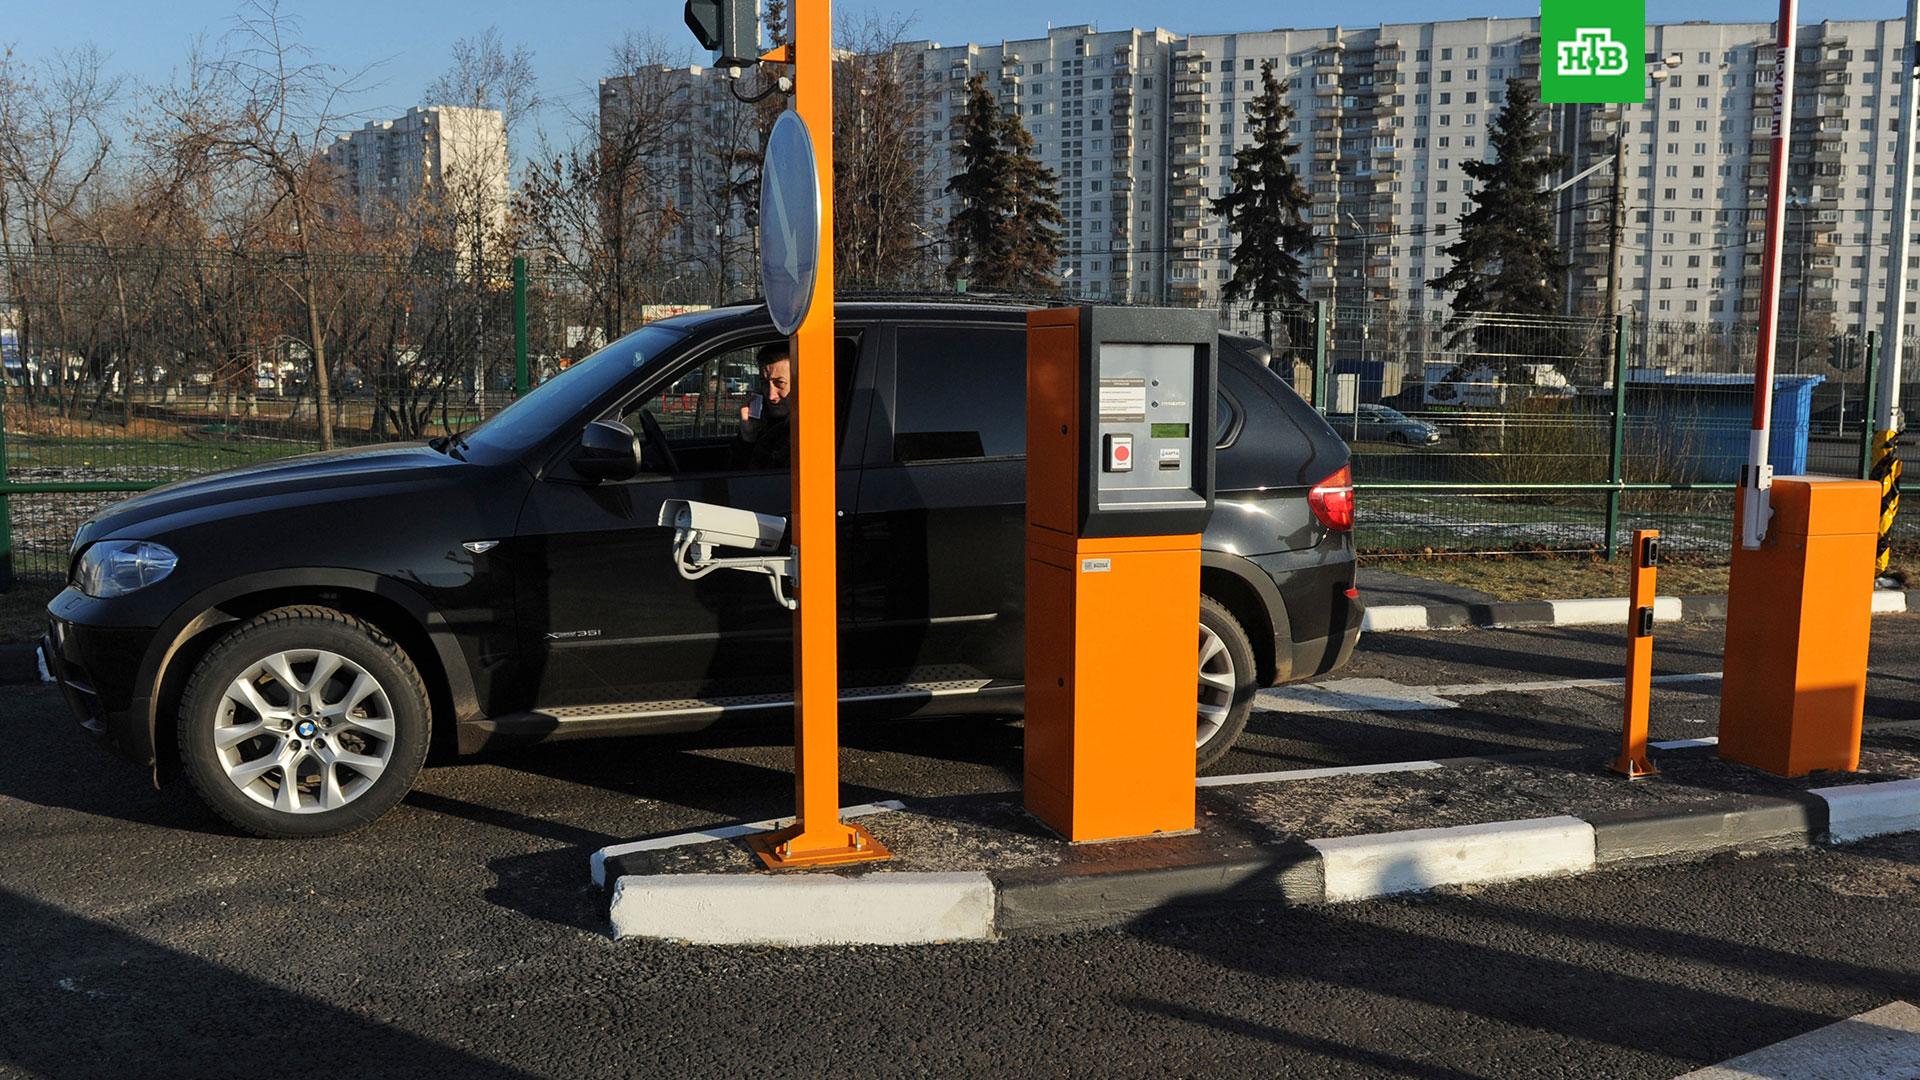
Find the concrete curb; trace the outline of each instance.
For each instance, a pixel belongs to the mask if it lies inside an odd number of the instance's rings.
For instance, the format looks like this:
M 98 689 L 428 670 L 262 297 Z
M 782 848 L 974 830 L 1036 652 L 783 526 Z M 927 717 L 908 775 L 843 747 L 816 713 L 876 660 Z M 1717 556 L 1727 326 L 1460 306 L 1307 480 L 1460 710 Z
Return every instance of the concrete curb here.
M 1391 605 L 1367 606 L 1363 617 L 1362 630 L 1373 632 L 1460 628 L 1512 628 L 1553 626 L 1624 625 L 1629 617 L 1627 597 L 1483 603 L 1479 604 Z M 1728 607 L 1725 595 L 1688 597 L 1661 596 L 1655 602 L 1655 622 L 1667 623 L 1703 618 L 1724 618 Z M 1920 590 L 1876 589 L 1871 605 L 1875 615 L 1920 611 Z
M 856 876 L 696 874 L 622 877 L 616 882 L 610 910 L 614 936 L 656 938 L 702 944 L 830 945 L 835 944 L 924 944 L 968 940 L 990 940 L 994 935 L 995 889 L 987 874 L 976 873 L 875 873 Z
M 1173 865 L 1133 861 L 1119 868 L 1077 866 L 962 873 L 888 872 L 779 876 L 762 873 L 625 875 L 615 879 L 610 907 L 613 934 L 711 944 L 901 944 L 993 939 L 1112 926 L 1150 915 L 1251 906 L 1312 906 L 1426 891 L 1437 887 L 1496 883 L 1734 851 L 1780 851 L 1920 830 L 1920 778 L 1815 789 L 1793 796 L 1749 796 L 1583 818 L 1563 816 L 1292 842 Z
M 1316 840 L 1309 843 L 1321 856 L 1327 902 L 1341 902 L 1426 890 L 1445 885 L 1490 883 L 1588 871 L 1595 865 L 1594 828 L 1578 818 L 1564 816 Z

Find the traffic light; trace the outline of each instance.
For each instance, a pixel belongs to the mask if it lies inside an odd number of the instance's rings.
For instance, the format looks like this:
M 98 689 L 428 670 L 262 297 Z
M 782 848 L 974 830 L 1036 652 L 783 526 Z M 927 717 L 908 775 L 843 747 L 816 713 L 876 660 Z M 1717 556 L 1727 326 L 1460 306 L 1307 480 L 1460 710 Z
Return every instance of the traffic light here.
M 715 53 L 715 65 L 719 67 L 747 67 L 757 64 L 760 52 L 760 36 L 758 0 L 688 0 L 685 9 L 685 21 L 703 47 Z
M 1854 336 L 1844 335 L 1836 335 L 1831 341 L 1830 362 L 1831 366 L 1842 371 L 1852 370 L 1860 365 L 1863 359 L 1860 343 Z

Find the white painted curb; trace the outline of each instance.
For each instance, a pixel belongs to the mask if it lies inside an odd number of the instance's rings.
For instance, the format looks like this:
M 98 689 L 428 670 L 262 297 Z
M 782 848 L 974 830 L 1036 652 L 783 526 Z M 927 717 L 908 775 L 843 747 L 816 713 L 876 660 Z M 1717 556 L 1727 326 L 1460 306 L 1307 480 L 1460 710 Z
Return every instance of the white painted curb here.
M 1567 625 L 1625 624 L 1629 615 L 1629 600 L 1624 597 L 1546 601 L 1553 610 L 1552 625 Z
M 1591 870 L 1595 864 L 1594 827 L 1578 818 L 1560 816 L 1545 818 L 1308 841 L 1322 856 L 1327 902 L 1339 902 L 1428 889 L 1441 885 L 1497 882 Z
M 1904 590 L 1874 590 L 1871 609 L 1874 614 L 1887 613 L 1898 613 L 1907 611 L 1907 597 Z
M 1897 832 L 1920 831 L 1920 778 L 1878 783 L 1814 789 L 1810 793 L 1821 797 L 1829 806 L 1829 837 L 1833 843 L 1844 843 Z
M 773 876 L 769 874 L 626 876 L 617 879 L 610 909 L 613 935 L 684 941 L 697 944 L 767 944 L 797 946 L 848 944 L 896 945 L 989 940 L 994 936 L 995 887 L 985 872 L 951 873 L 884 872 L 854 876 L 822 875 Z
M 1366 608 L 1363 614 L 1362 630 L 1375 632 L 1390 631 L 1423 630 L 1428 629 L 1428 618 L 1427 607 L 1420 605 L 1388 605 Z

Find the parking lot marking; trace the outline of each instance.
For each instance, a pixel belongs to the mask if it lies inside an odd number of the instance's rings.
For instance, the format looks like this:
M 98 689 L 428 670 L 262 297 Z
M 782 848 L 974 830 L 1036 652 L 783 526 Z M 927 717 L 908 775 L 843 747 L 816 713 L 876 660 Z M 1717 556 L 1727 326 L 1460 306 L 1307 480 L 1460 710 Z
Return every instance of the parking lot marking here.
M 605 864 L 608 859 L 634 853 L 663 850 L 717 840 L 734 839 L 773 831 L 791 824 L 793 819 L 788 817 L 717 827 L 632 841 L 599 849 L 591 856 L 591 874 L 594 885 L 605 886 Z M 885 800 L 840 808 L 842 820 L 904 809 L 906 804 L 899 800 Z
M 1379 678 L 1336 679 L 1314 684 L 1261 690 L 1257 696 L 1257 707 L 1284 713 L 1360 712 L 1384 712 L 1452 709 L 1460 707 L 1454 698 L 1501 692 L 1541 693 L 1575 689 L 1605 689 L 1622 685 L 1621 676 L 1520 682 L 1496 682 L 1414 687 Z M 1654 685 L 1670 685 L 1720 680 L 1721 672 L 1657 675 L 1651 680 Z
M 1245 784 L 1300 780 L 1346 775 L 1375 774 L 1421 771 L 1443 768 L 1442 764 L 1435 761 L 1417 760 L 1400 762 L 1312 768 L 1272 772 L 1199 777 L 1195 784 L 1200 787 L 1215 787 Z
M 1716 746 L 1720 740 L 1716 737 L 1702 737 L 1676 740 L 1657 741 L 1650 744 L 1653 749 L 1667 750 L 1700 748 Z
M 1772 1077 L 1817 1076 L 1840 1080 L 1920 1076 L 1920 1008 L 1899 1000 L 1876 1009 L 1683 1076 L 1677 1080 L 1759 1080 Z

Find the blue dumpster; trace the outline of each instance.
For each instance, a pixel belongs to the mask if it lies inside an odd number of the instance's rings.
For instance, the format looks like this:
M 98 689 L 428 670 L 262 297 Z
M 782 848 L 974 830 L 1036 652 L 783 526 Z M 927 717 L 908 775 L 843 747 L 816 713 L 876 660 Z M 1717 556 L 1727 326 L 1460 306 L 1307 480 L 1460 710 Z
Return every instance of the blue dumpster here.
M 1629 373 L 1627 398 L 1628 454 L 1635 462 L 1634 475 L 1675 482 L 1737 482 L 1746 457 L 1753 402 L 1753 376 L 1749 374 L 1695 374 L 1636 369 Z M 1778 475 L 1797 475 L 1806 472 L 1813 388 L 1826 380 L 1822 375 L 1776 375 L 1769 459 Z

